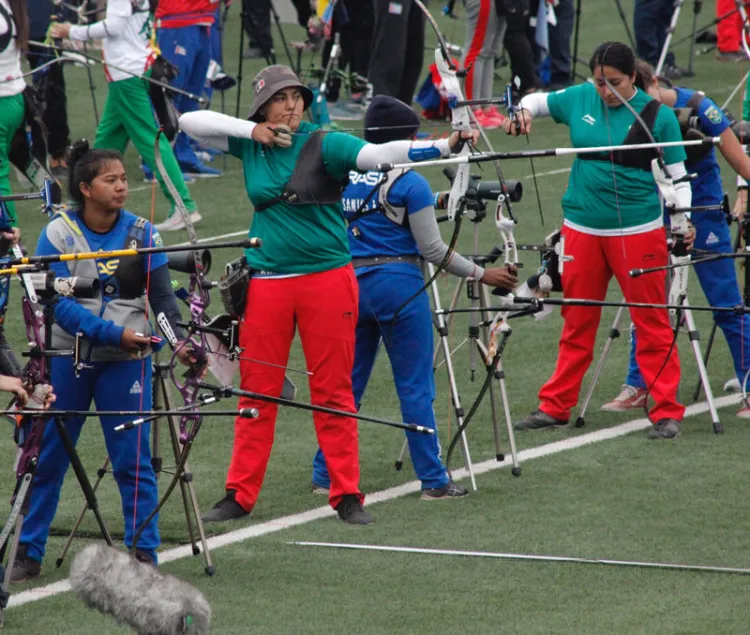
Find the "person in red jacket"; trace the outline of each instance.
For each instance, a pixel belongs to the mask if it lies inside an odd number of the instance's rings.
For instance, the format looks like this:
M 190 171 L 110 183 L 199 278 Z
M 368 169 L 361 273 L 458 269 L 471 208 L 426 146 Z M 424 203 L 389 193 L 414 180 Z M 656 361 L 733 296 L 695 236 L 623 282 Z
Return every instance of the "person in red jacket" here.
M 155 14 L 158 44 L 162 55 L 178 69 L 178 77 L 170 83 L 176 87 L 196 95 L 202 94 L 209 65 L 212 57 L 210 30 L 214 28 L 217 0 L 160 0 Z M 221 171 L 205 165 L 196 155 L 188 135 L 180 132 L 174 146 L 174 152 L 183 173 L 199 177 L 213 177 L 221 175 Z M 178 94 L 174 99 L 174 106 L 180 114 L 197 110 L 199 105 L 194 100 Z M 179 215 L 172 215 L 169 220 L 179 225 Z M 160 225 L 160 229 L 169 229 Z
M 742 49 L 741 42 L 741 38 L 743 33 L 742 18 L 736 8 L 736 4 L 734 0 L 716 0 L 716 15 L 717 19 L 727 15 L 717 23 L 717 52 L 716 57 L 718 61 L 741 62 L 746 61 L 747 57 Z

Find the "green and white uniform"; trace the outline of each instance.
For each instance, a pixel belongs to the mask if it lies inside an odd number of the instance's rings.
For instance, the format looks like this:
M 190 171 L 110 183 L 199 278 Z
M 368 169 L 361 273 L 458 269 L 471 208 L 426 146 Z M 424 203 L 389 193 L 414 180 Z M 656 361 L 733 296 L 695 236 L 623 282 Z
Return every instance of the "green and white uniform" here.
M 618 165 L 610 161 L 576 159 L 573 164 L 568 186 L 562 201 L 566 225 L 585 233 L 605 236 L 642 233 L 663 226 L 663 215 L 653 176 L 650 171 Z M 573 147 L 622 145 L 632 125 L 639 126 L 633 114 L 624 106 L 613 108 L 607 107 L 598 94 L 593 84 L 583 83 L 546 96 L 549 113 L 556 122 L 567 124 Z M 672 110 L 659 107 L 652 133 L 657 142 L 682 141 L 679 124 Z M 682 147 L 664 148 L 664 160 L 667 165 L 680 163 L 687 158 Z M 652 98 L 639 89 L 628 102 L 639 113 Z
M 154 142 L 158 129 L 148 92 L 148 83 L 138 77 L 147 74 L 158 52 L 151 47 L 152 23 L 148 0 L 107 0 L 107 11 L 105 20 L 86 26 L 72 26 L 69 39 L 81 41 L 103 38 L 103 55 L 105 60 L 119 68 L 105 67 L 105 73 L 109 82 L 109 90 L 102 117 L 96 132 L 95 148 L 115 149 L 124 153 L 130 140 L 146 164 L 155 173 L 165 197 L 171 202 L 171 214 L 175 208 L 175 202 L 165 185 L 161 174 L 155 169 Z M 165 169 L 189 211 L 193 211 L 197 208 L 186 186 L 180 169 L 168 140 L 163 135 L 160 139 L 160 150 Z
M 10 180 L 10 166 L 9 153 L 12 139 L 24 120 L 25 107 L 22 93 L 26 85 L 21 77 L 22 72 L 20 52 L 16 42 L 17 34 L 13 20 L 10 6 L 7 0 L 0 0 L 0 195 L 11 195 Z M 13 226 L 17 224 L 14 202 L 6 203 Z

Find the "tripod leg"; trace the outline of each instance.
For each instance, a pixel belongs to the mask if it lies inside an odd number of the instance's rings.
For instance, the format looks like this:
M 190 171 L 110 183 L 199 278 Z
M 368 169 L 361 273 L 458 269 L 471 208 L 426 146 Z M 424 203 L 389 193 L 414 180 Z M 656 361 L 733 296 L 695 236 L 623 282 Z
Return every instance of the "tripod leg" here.
M 82 522 L 88 509 L 88 504 L 84 501 L 84 505 L 75 524 L 74 525 L 62 550 L 56 562 L 56 566 L 57 568 L 61 567 L 69 549 Z M 93 486 L 93 492 L 96 492 L 101 482 L 106 474 L 110 464 L 110 458 L 107 456 L 102 466 L 97 473 L 97 479 Z
M 408 441 L 405 439 L 398 457 L 394 465 L 395 469 L 399 471 L 403 468 L 404 458 L 406 452 L 408 448 Z
M 579 415 L 576 420 L 575 427 L 579 428 L 585 426 L 585 414 L 591 399 L 597 382 L 609 353 L 611 347 L 614 340 L 620 337 L 621 334 L 619 328 L 624 311 L 624 307 L 620 307 L 617 312 L 604 347 L 596 367 Z
M 684 0 L 675 0 L 675 7 L 669 26 L 668 26 L 666 38 L 655 70 L 657 76 L 661 74 L 671 43 L 672 38 L 677 25 L 682 4 Z
M 717 330 L 717 324 L 714 320 L 708 340 L 705 353 L 703 356 L 703 362 L 705 368 L 707 366 L 712 348 Z M 703 383 L 703 378 L 699 372 L 698 380 L 693 393 L 693 402 L 695 402 L 699 399 Z
M 634 38 L 620 0 L 615 0 L 615 2 L 620 18 L 625 29 L 629 44 L 632 50 L 635 51 L 637 50 Z
M 571 75 L 570 79 L 573 84 L 576 80 L 576 68 L 578 61 L 580 30 L 580 25 L 582 4 L 582 0 L 576 0 L 575 20 L 574 41 L 572 58 L 571 63 Z
M 720 422 L 718 413 L 714 402 L 714 398 L 701 353 L 699 341 L 700 336 L 695 324 L 692 313 L 686 300 L 685 305 L 684 313 L 689 335 L 690 342 L 693 350 L 706 397 L 712 421 L 714 433 L 719 434 L 724 432 L 723 427 Z
M 495 456 L 497 461 L 500 462 L 504 460 L 505 456 L 501 449 L 500 442 L 500 433 L 497 415 L 497 410 L 495 398 L 495 392 L 492 385 L 488 388 L 492 421 L 493 434 L 495 446 Z M 490 334 L 489 330 L 489 326 L 491 319 L 489 312 L 482 312 L 482 341 L 486 348 L 488 346 Z M 481 285 L 481 296 L 484 306 L 491 306 L 489 290 L 486 285 Z
M 506 423 L 513 467 L 511 469 L 511 473 L 515 476 L 520 476 L 521 472 L 520 462 L 518 456 L 514 430 L 510 410 L 506 387 L 504 371 L 502 369 L 502 359 L 497 368 L 498 380 L 500 387 L 502 401 Z
M 201 552 L 196 542 L 191 511 L 194 516 L 206 563 L 205 573 L 211 577 L 215 572 L 201 516 L 201 512 L 197 503 L 197 497 L 194 487 L 193 476 L 187 460 L 183 466 L 179 481 L 186 518 L 187 529 L 192 548 L 193 555 L 197 555 Z M 179 461 L 181 450 L 178 425 L 174 417 L 168 416 L 168 420 L 170 435 L 175 461 Z M 168 410 L 172 410 L 173 406 L 164 370 L 159 373 L 159 384 L 165 406 Z
M 460 398 L 450 355 L 448 339 L 448 329 L 442 314 L 437 317 L 438 331 L 445 361 L 446 370 L 448 375 L 452 401 L 456 418 L 457 425 L 461 426 L 464 418 L 464 411 L 461 405 Z M 467 440 L 464 432 L 461 436 L 461 444 L 465 465 L 470 477 L 472 488 L 476 492 L 477 487 Z M 435 309 L 440 310 L 441 306 L 439 294 L 436 282 L 433 280 L 431 287 Z M 431 278 L 434 274 L 434 266 L 428 262 L 428 272 Z
M 59 417 L 55 417 L 54 422 L 77 479 L 86 499 L 88 507 L 91 509 L 99 526 L 103 538 L 109 546 L 113 546 L 113 542 L 100 511 L 98 505 L 98 501 L 75 448 L 69 433 L 65 425 Z
M 8 562 L 3 583 L 3 592 L 8 590 L 10 583 L 10 578 L 12 574 L 13 563 L 14 563 L 18 552 L 25 514 L 21 512 L 18 516 L 15 523 L 13 539 L 12 539 Z
M 694 4 L 692 26 L 692 35 L 689 50 L 688 68 L 683 74 L 684 76 L 691 77 L 695 75 L 694 68 L 694 62 L 696 41 L 697 33 L 696 35 L 698 18 L 701 8 L 701 0 L 695 0 Z

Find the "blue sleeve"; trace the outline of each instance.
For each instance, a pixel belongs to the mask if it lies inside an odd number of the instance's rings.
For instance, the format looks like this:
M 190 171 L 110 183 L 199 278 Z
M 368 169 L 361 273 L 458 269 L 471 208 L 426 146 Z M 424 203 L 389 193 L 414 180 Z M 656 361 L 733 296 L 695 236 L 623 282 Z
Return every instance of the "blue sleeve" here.
M 709 97 L 704 97 L 698 107 L 698 116 L 704 133 L 712 137 L 721 135 L 731 125 L 728 119 L 719 107 Z
M 425 177 L 414 171 L 409 171 L 397 181 L 389 192 L 388 198 L 390 203 L 399 207 L 406 207 L 408 214 L 414 214 L 434 204 L 434 197 L 429 183 Z
M 144 271 L 147 273 L 168 264 L 168 257 L 166 253 L 156 253 L 148 255 L 144 258 Z M 149 239 L 144 246 L 147 247 L 163 247 L 163 241 L 158 231 L 151 224 L 147 222 L 144 228 L 145 234 Z
M 64 330 L 73 335 L 80 332 L 96 346 L 119 346 L 124 328 L 116 325 L 112 321 L 102 319 L 70 298 L 60 298 L 55 305 L 55 322 Z M 48 239 L 45 228 L 42 232 L 38 241 L 35 253 L 37 255 L 56 255 L 60 253 Z M 70 277 L 70 271 L 65 263 L 59 262 L 50 264 L 50 269 L 56 277 Z

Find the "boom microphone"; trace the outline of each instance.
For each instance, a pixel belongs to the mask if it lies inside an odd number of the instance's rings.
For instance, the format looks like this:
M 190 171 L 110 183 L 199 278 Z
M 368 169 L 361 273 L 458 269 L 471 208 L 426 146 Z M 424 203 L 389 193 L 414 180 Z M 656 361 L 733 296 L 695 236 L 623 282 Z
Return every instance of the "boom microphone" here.
M 119 622 L 128 625 L 140 635 L 204 635 L 210 632 L 211 609 L 203 594 L 186 582 L 171 575 L 160 572 L 155 567 L 138 561 L 129 555 L 103 543 L 96 543 L 88 546 L 75 557 L 70 569 L 70 582 L 76 594 L 88 607 L 112 616 Z

